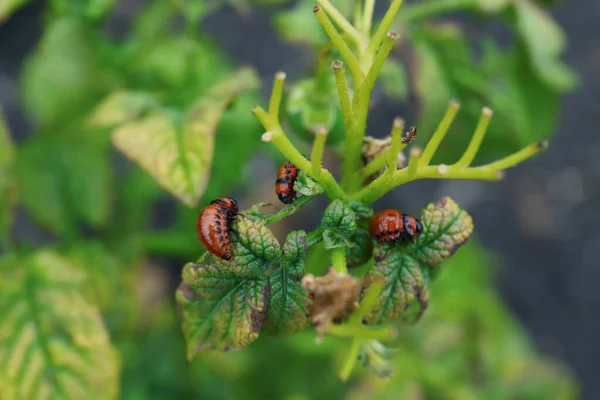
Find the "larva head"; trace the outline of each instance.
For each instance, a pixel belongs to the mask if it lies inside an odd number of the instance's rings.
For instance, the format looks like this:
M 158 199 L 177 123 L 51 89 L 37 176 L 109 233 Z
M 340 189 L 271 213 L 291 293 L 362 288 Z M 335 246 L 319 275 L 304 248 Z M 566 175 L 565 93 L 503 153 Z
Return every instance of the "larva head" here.
M 236 199 L 229 197 L 231 198 L 219 198 L 212 201 L 211 200 L 211 204 L 216 204 L 221 206 L 227 209 L 233 215 L 237 214 L 239 210 L 237 200 L 234 200 Z

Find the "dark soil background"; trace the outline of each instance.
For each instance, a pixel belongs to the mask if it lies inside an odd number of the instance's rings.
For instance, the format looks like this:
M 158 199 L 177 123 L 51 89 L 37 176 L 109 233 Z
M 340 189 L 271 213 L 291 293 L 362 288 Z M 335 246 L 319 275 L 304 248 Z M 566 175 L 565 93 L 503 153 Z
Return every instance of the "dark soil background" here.
M 553 8 L 552 13 L 567 32 L 570 43 L 564 60 L 580 74 L 581 84 L 577 90 L 564 98 L 560 123 L 547 153 L 509 171 L 505 180 L 498 183 L 433 181 L 412 183 L 382 200 L 380 206 L 402 203 L 402 209 L 416 212 L 430 201 L 449 195 L 473 215 L 479 240 L 497 255 L 502 267 L 496 278 L 497 285 L 506 302 L 533 337 L 540 351 L 565 360 L 575 372 L 582 386 L 584 399 L 600 399 L 600 289 L 600 265 L 598 253 L 600 249 L 600 136 L 598 130 L 600 119 L 600 0 L 568 0 Z M 269 21 L 273 9 L 265 8 L 243 17 L 230 10 L 221 11 L 207 20 L 203 29 L 214 35 L 235 61 L 253 65 L 268 83 L 277 70 L 285 70 L 291 78 L 303 74 L 303 68 L 310 66 L 309 56 L 299 49 L 287 46 L 276 38 Z M 20 106 L 17 79 L 22 62 L 33 49 L 41 33 L 43 4 L 35 2 L 17 13 L 0 27 L 0 100 L 16 140 L 23 140 L 30 132 L 30 125 Z M 394 116 L 401 115 L 411 122 L 411 107 L 395 104 L 380 104 L 370 121 L 369 132 L 386 132 Z M 128 20 L 140 9 L 141 0 L 122 1 L 107 27 L 117 34 L 126 31 Z M 25 218 L 18 218 L 15 230 L 30 236 L 41 236 Z M 494 27 L 483 27 L 467 20 L 470 29 L 494 31 Z M 164 214 L 158 207 L 155 213 Z

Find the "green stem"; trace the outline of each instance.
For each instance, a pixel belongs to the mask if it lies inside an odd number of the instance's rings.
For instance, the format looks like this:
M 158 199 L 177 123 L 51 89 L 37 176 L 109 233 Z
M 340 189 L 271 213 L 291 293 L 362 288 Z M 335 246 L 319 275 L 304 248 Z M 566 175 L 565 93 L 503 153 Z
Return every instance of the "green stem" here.
M 363 48 L 363 44 L 366 40 L 362 34 L 336 9 L 336 7 L 327 0 L 317 0 L 317 3 L 324 9 L 326 13 L 330 15 L 333 20 L 339 26 L 342 31 L 348 35 L 355 44 L 358 49 Z
M 400 118 L 395 118 L 392 129 L 392 140 L 391 144 L 385 152 L 371 161 L 359 171 L 359 176 L 363 179 L 374 174 L 382 168 L 388 162 L 388 170 L 392 172 L 396 170 L 397 162 L 397 156 L 407 145 L 407 143 L 402 143 L 401 137 L 404 126 L 404 121 Z M 395 144 L 394 142 L 394 137 L 397 137 Z
M 360 88 L 356 110 L 356 127 L 351 138 L 352 140 L 347 143 L 347 152 L 345 156 L 346 165 L 344 166 L 342 179 L 348 186 L 350 192 L 356 191 L 360 186 L 362 182 L 355 178 L 360 169 L 360 158 L 362 151 L 362 146 L 366 129 L 370 98 L 375 81 L 394 44 L 396 37 L 395 33 L 389 33 L 385 41 L 372 64 Z
M 319 226 L 319 227 L 312 231 L 307 234 L 307 247 L 310 247 L 322 241 L 323 239 L 322 235 L 325 229 L 321 226 Z
M 397 169 L 398 155 L 401 145 L 401 139 L 404 127 L 404 121 L 397 117 L 394 121 L 391 136 L 392 138 L 390 147 L 388 150 L 388 166 L 387 173 L 393 173 Z
M 365 339 L 373 339 L 382 340 L 394 338 L 397 334 L 397 330 L 392 326 L 366 326 L 361 324 L 349 323 L 338 325 L 331 325 L 328 330 L 328 334 L 340 337 L 351 337 Z
M 278 212 L 269 216 L 262 218 L 264 224 L 267 225 L 277 222 L 282 219 L 294 213 L 317 197 L 318 195 L 313 196 L 302 196 L 298 198 L 293 202 L 285 206 Z
M 281 102 L 283 89 L 286 76 L 284 72 L 280 71 L 276 73 L 273 87 L 269 104 L 269 114 L 275 119 L 279 114 L 279 110 Z
M 510 168 L 531 157 L 539 152 L 544 149 L 548 147 L 548 141 L 542 141 L 537 143 L 534 143 L 513 154 L 502 159 L 494 162 L 474 169 L 482 169 L 495 171 L 499 171 L 504 170 Z
M 377 179 L 357 193 L 350 196 L 350 200 L 358 200 L 366 204 L 370 204 L 377 200 L 394 188 L 409 182 L 420 179 L 449 179 L 472 180 L 481 180 L 494 181 L 502 178 L 503 174 L 499 170 L 490 168 L 487 166 L 472 168 L 459 168 L 452 166 L 447 166 L 443 165 L 420 167 L 411 174 L 411 163 L 409 160 L 409 167 L 397 171 L 387 180 L 382 176 Z M 417 165 L 413 161 L 412 166 Z M 411 150 L 415 151 L 416 147 Z
M 392 3 L 388 9 L 375 33 L 372 37 L 371 41 L 367 47 L 366 54 L 374 55 L 384 39 L 386 34 L 390 28 L 394 19 L 396 16 L 401 5 L 403 0 L 393 0 Z
M 445 113 L 432 137 L 427 144 L 419 162 L 419 167 L 427 166 L 433 157 L 436 151 L 447 132 L 457 113 L 460 107 L 460 103 L 457 101 L 451 101 L 449 104 Z
M 408 175 L 411 176 L 415 176 L 418 170 L 420 157 L 421 157 L 422 152 L 420 148 L 416 146 L 415 146 L 411 148 L 408 166 Z
M 335 61 L 332 66 L 336 83 L 341 110 L 343 118 L 345 133 L 346 131 L 346 138 L 354 125 L 354 116 L 351 103 L 348 89 L 345 74 L 345 70 L 343 67 L 343 63 L 339 61 Z
M 493 113 L 491 109 L 487 107 L 483 108 L 483 109 L 474 133 L 468 146 L 467 149 L 458 162 L 453 165 L 460 167 L 467 167 L 471 164 L 475 157 L 483 140 L 489 124 L 492 117 Z
M 316 132 L 311 155 L 311 170 L 315 180 L 322 181 L 322 176 L 323 176 L 321 167 L 322 163 L 322 158 L 327 137 L 327 131 L 324 127 L 320 127 Z
M 363 15 L 362 29 L 364 34 L 367 36 L 370 36 L 372 23 L 373 15 L 375 4 L 375 0 L 365 0 Z M 360 0 L 357 1 L 360 3 Z
M 383 278 L 378 280 L 374 280 L 368 288 L 358 308 L 354 311 L 349 320 L 349 324 L 360 324 L 362 327 L 362 320 L 369 312 L 374 307 L 377 300 L 381 295 L 384 287 Z
M 348 352 L 348 356 L 339 374 L 339 379 L 343 381 L 347 381 L 358 359 L 360 349 L 362 342 L 360 339 L 355 337 L 352 341 L 350 348 Z
M 347 270 L 345 250 L 345 247 L 338 247 L 331 250 L 331 259 L 333 268 L 338 272 L 346 274 L 348 273 Z
M 357 59 L 342 37 L 333 25 L 324 11 L 319 6 L 315 6 L 313 10 L 316 17 L 339 52 L 346 63 L 349 67 L 354 79 L 355 86 L 358 86 L 358 83 L 362 81 L 363 75 L 360 65 Z

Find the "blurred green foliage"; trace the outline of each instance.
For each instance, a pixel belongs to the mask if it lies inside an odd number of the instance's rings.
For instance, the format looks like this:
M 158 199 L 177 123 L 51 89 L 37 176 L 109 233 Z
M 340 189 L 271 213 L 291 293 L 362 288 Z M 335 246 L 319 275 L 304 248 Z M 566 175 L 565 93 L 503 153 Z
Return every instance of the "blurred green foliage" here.
M 178 1 L 155 0 L 145 3 L 123 39 L 109 38 L 102 25 L 115 6 L 116 0 L 48 0 L 41 39 L 20 72 L 21 99 L 34 128 L 25 141 L 14 145 L 0 113 L 0 399 L 74 398 L 127 399 L 200 398 L 220 399 L 453 398 L 527 399 L 575 398 L 578 392 L 567 370 L 539 356 L 490 285 L 489 266 L 494 263 L 475 241 L 459 251 L 428 290 L 432 303 L 419 325 L 399 327 L 398 353 L 389 358 L 397 376 L 387 381 L 358 368 L 349 383 L 341 383 L 334 375 L 347 342 L 330 337 L 316 346 L 314 331 L 305 328 L 305 298 L 299 295 L 301 270 L 317 273 L 323 254 L 314 246 L 304 266 L 304 249 L 292 247 L 304 233 L 296 231 L 281 250 L 263 239 L 264 249 L 245 247 L 257 270 L 264 270 L 280 257 L 283 261 L 268 279 L 272 304 L 260 296 L 266 283 L 254 276 L 222 286 L 237 301 L 222 306 L 248 309 L 236 323 L 248 327 L 248 338 L 232 338 L 233 344 L 256 339 L 244 352 L 207 352 L 187 362 L 184 335 L 211 339 L 209 323 L 200 333 L 181 329 L 172 293 L 161 291 L 167 279 L 151 268 L 155 255 L 184 260 L 197 259 L 202 250 L 192 229 L 198 207 L 223 194 L 247 190 L 248 160 L 258 152 L 262 130 L 249 111 L 259 100 L 257 76 L 251 69 L 237 66 L 202 29 L 202 20 L 224 4 L 243 12 L 283 2 L 279 0 Z M 484 160 L 549 136 L 555 127 L 559 95 L 572 88 L 577 80 L 560 59 L 565 40 L 560 29 L 538 5 L 529 1 L 497 0 L 432 0 L 407 6 L 396 23 L 411 49 L 408 71 L 397 59 L 386 62 L 381 81 L 385 94 L 398 100 L 417 95 L 421 138 L 429 136 L 451 97 L 461 98 L 466 116 L 455 123 L 456 136 L 438 152 L 453 158 L 464 148 L 483 104 L 492 107 L 497 115 L 479 155 Z M 515 35 L 515 42 L 506 50 L 486 36 L 480 40 L 481 56 L 477 56 L 459 24 L 432 22 L 432 17 L 462 9 L 482 18 L 501 18 Z M 308 44 L 320 52 L 328 40 L 309 10 L 314 3 L 303 0 L 274 14 L 273 23 L 285 41 Z M 16 203 L 52 238 L 47 248 L 39 249 L 25 237 L 14 238 L 11 234 Z M 363 226 L 339 230 L 344 216 L 361 212 L 348 208 L 327 213 L 329 246 L 366 234 Z M 150 219 L 153 206 L 172 196 L 182 199 L 168 224 L 153 232 Z M 292 338 L 254 337 L 251 313 L 264 306 L 264 330 L 281 337 L 300 330 Z M 28 1 L 0 0 L 0 24 Z M 362 246 L 346 249 L 359 265 L 364 259 Z M 350 1 L 332 1 L 344 15 L 352 15 Z M 184 283 L 193 286 L 192 266 L 184 268 Z M 133 161 L 124 163 L 118 150 Z M 213 269 L 204 271 L 219 275 L 225 272 Z M 378 368 L 373 359 L 367 368 Z

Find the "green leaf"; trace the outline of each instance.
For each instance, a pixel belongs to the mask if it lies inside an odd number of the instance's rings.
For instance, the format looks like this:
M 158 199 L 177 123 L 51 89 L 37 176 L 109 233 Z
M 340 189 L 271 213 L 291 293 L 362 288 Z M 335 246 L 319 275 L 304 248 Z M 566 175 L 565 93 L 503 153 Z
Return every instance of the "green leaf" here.
M 306 196 L 315 196 L 323 193 L 323 188 L 315 181 L 307 175 L 301 170 L 298 175 L 297 179 L 294 185 L 294 190 Z
M 77 136 L 66 134 L 44 134 L 31 137 L 21 147 L 16 169 L 22 199 L 29 212 L 41 224 L 60 234 L 74 234 L 80 221 L 84 222 L 95 228 L 102 228 L 108 221 L 111 201 L 112 173 L 109 163 L 109 144 L 104 138 L 88 136 Z
M 117 0 L 54 0 L 52 3 L 54 12 L 67 16 L 75 16 L 93 19 L 97 19 L 101 18 L 112 9 L 116 1 Z
M 374 214 L 374 212 L 372 208 L 359 201 L 353 200 L 352 200 L 348 202 L 348 206 L 353 210 L 356 215 L 356 218 L 360 220 L 365 219 L 370 219 Z
M 304 231 L 292 231 L 288 235 L 283 246 L 283 258 L 280 266 L 269 275 L 269 288 L 270 286 L 268 309 L 264 323 L 263 330 L 267 333 L 278 336 L 290 336 L 296 333 L 306 326 L 309 321 L 307 308 L 310 302 L 302 287 L 301 280 L 304 274 L 304 260 L 306 253 L 306 235 Z
M 382 324 L 396 319 L 401 316 L 408 322 L 414 322 L 419 319 L 427 308 L 429 300 L 429 285 L 432 275 L 431 269 L 439 269 L 440 265 L 454 254 L 458 248 L 465 243 L 473 231 L 472 218 L 464 211 L 460 209 L 452 199 L 446 197 L 433 204 L 429 204 L 420 217 L 424 231 L 413 242 L 403 246 L 397 245 L 380 244 L 376 246 L 373 254 L 376 262 L 368 274 L 365 287 L 369 287 L 372 281 L 378 277 L 383 278 L 385 283 L 383 292 L 376 304 L 366 318 L 368 324 Z
M 311 45 L 316 47 L 324 45 L 328 40 L 327 36 L 315 16 L 311 8 L 315 5 L 309 0 L 302 0 L 293 9 L 281 11 L 275 14 L 272 21 L 276 30 L 286 42 Z
M 2 322 L 0 326 L 0 397 L 5 400 L 31 398 L 64 399 L 68 398 L 105 399 L 116 399 L 119 392 L 121 370 L 116 352 L 111 345 L 98 310 L 87 302 L 83 294 L 84 273 L 48 249 L 27 257 L 9 255 L 0 260 L 0 310 Z
M 88 23 L 68 18 L 60 18 L 49 21 L 37 50 L 26 60 L 20 76 L 22 100 L 25 108 L 38 124 L 55 129 L 63 129 L 66 121 L 70 121 L 93 106 L 100 96 L 104 95 L 108 89 L 116 80 L 113 70 L 101 58 L 102 52 L 96 50 L 106 42 L 100 42 L 101 36 L 92 31 Z
M 403 64 L 397 60 L 389 58 L 384 64 L 379 77 L 381 87 L 384 93 L 389 97 L 396 100 L 404 100 L 408 94 L 408 86 L 406 73 Z
M 8 235 L 13 219 L 13 209 L 17 202 L 16 183 L 14 177 L 15 149 L 5 120 L 2 108 L 0 106 L 0 245 L 4 241 L 8 239 Z
M 231 225 L 231 230 L 230 243 L 232 247 L 233 256 L 233 260 L 227 263 L 225 268 L 235 270 L 238 275 L 254 277 L 262 275 L 271 264 L 279 260 L 282 254 L 281 247 L 279 243 L 272 233 L 262 222 L 254 221 L 242 214 L 238 214 Z
M 480 61 L 476 61 L 461 30 L 455 25 L 441 24 L 433 26 L 419 26 L 412 29 L 410 33 L 419 67 L 415 76 L 415 88 L 420 100 L 421 108 L 418 125 L 419 131 L 417 142 L 423 145 L 430 137 L 443 115 L 449 101 L 454 98 L 461 101 L 461 109 L 447 134 L 453 138 L 442 142 L 433 162 L 451 164 L 459 158 L 467 147 L 484 106 L 492 108 L 494 115 L 475 162 L 489 161 L 516 151 L 529 144 L 548 138 L 555 128 L 555 116 L 558 112 L 558 95 L 552 88 L 533 73 L 525 52 L 519 47 L 503 52 L 495 43 L 488 39 L 483 40 L 484 51 Z
M 211 349 L 215 349 L 224 351 L 244 348 L 254 341 L 258 337 L 266 309 L 267 299 L 269 289 L 267 277 L 263 275 L 248 279 L 238 276 L 235 272 L 217 264 L 198 264 L 188 263 L 184 268 L 182 275 L 183 279 L 176 293 L 176 298 L 181 310 L 183 330 L 187 344 L 187 353 L 190 360 L 199 352 Z
M 323 235 L 325 246 L 328 249 L 339 247 L 351 246 L 353 245 L 350 240 L 356 229 L 356 215 L 351 208 L 340 200 L 335 200 L 326 209 L 322 219 L 322 225 L 325 229 Z
M 538 75 L 550 86 L 560 92 L 569 91 L 577 85 L 577 76 L 559 59 L 565 48 L 566 41 L 564 33 L 548 12 L 530 1 L 514 1 L 516 13 L 516 24 L 519 31 L 528 48 L 532 63 Z
M 410 247 L 411 254 L 422 263 L 432 266 L 438 266 L 454 254 L 468 239 L 473 231 L 473 223 L 472 218 L 467 212 L 463 210 L 449 197 L 445 197 L 434 204 L 429 204 L 421 216 L 424 232 L 416 238 L 414 244 Z
M 214 147 L 214 132 L 227 105 L 240 93 L 257 87 L 257 78 L 252 70 L 243 68 L 218 82 L 199 98 L 184 117 L 162 110 L 158 110 L 139 120 L 121 125 L 113 134 L 113 140 L 116 147 L 150 173 L 158 183 L 190 207 L 196 206 L 205 189 L 209 179 Z
M 31 0 L 0 0 L 0 24 L 6 20 L 16 11 Z
M 367 230 L 363 228 L 358 228 L 353 236 L 351 240 L 354 245 L 346 248 L 346 259 L 348 268 L 360 266 L 364 264 L 370 260 L 373 252 L 373 241 Z

